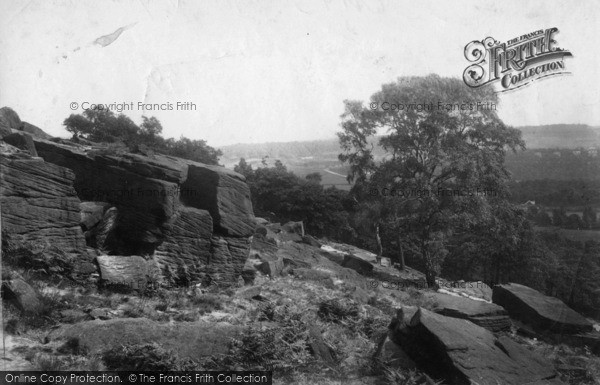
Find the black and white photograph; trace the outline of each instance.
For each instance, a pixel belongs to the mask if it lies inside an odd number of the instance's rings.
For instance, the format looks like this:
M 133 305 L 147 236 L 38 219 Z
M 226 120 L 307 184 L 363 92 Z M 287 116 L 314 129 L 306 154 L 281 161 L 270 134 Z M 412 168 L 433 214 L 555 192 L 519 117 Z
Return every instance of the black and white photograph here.
M 600 35 L 600 1 L 487 0 L 0 0 L 0 384 L 401 385 L 600 385 L 600 50 L 594 42 Z

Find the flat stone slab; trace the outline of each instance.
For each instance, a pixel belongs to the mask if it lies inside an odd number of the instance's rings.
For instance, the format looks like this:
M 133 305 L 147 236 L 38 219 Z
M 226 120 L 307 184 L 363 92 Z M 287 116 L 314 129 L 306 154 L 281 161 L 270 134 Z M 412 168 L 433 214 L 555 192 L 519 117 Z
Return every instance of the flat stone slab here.
M 529 287 L 519 284 L 512 283 L 503 285 L 496 285 L 493 290 L 493 302 L 505 308 L 511 317 L 531 326 L 535 330 L 542 333 L 549 332 L 563 334 L 570 334 L 585 333 L 593 331 L 593 325 L 581 315 L 570 308 L 559 299 L 554 297 L 547 296 Z
M 510 329 L 511 322 L 507 312 L 502 306 L 484 301 L 473 300 L 468 298 L 439 293 L 435 293 L 434 297 L 436 304 L 435 312 L 449 317 L 466 319 L 493 332 Z
M 497 337 L 490 331 L 467 320 L 448 317 L 420 308 L 408 323 L 396 320 L 392 322 L 390 333 L 392 340 L 400 345 L 405 352 L 417 363 L 418 367 L 436 380 L 442 379 L 448 383 L 458 385 L 492 385 L 557 384 L 561 383 L 551 362 L 529 350 L 505 336 Z

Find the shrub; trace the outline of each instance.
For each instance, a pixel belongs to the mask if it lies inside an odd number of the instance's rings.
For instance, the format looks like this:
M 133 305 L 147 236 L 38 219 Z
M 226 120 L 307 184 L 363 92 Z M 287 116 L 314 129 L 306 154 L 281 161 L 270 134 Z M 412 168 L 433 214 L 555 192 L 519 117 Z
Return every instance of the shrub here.
M 321 302 L 317 313 L 320 318 L 326 322 L 343 323 L 350 321 L 355 321 L 360 317 L 358 305 L 352 301 L 345 301 L 338 299 L 329 299 Z
M 59 371 L 64 369 L 64 365 L 62 361 L 58 358 L 54 356 L 43 354 L 39 354 L 34 359 L 33 364 L 36 369 L 37 370 L 45 372 L 54 371 Z
M 231 370 L 274 370 L 285 372 L 306 365 L 312 361 L 312 357 L 309 347 L 309 334 L 307 326 L 311 322 L 303 318 L 307 315 L 304 310 L 296 310 L 287 305 L 277 307 L 271 304 L 261 306 L 257 320 L 268 320 L 276 322 L 281 326 L 271 328 L 267 330 L 255 325 L 247 327 L 240 338 L 232 340 L 229 353 L 223 357 L 215 358 L 210 364 L 212 368 L 223 370 L 225 368 Z
M 79 338 L 75 337 L 70 337 L 64 344 L 57 349 L 57 353 L 58 352 L 62 354 L 83 355 L 87 355 L 88 351 L 87 347 L 81 345 Z
M 209 294 L 204 294 L 199 296 L 195 296 L 191 298 L 191 303 L 196 306 L 198 311 L 200 315 L 211 312 L 215 310 L 220 310 L 223 308 L 222 304 L 222 300 L 217 295 Z

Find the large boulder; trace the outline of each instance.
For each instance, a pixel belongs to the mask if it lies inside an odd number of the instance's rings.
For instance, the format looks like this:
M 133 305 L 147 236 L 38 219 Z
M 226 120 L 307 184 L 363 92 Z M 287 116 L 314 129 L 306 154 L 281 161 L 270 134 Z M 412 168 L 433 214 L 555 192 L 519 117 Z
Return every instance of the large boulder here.
M 109 207 L 104 213 L 100 221 L 89 230 L 85 232 L 86 240 L 89 246 L 102 251 L 113 251 L 118 243 L 116 242 L 117 233 L 116 235 L 119 214 L 116 207 Z
M 15 111 L 8 107 L 2 107 L 0 110 L 0 139 L 8 135 L 12 134 L 12 129 L 18 129 L 21 127 L 22 123 L 18 115 Z
M 390 338 L 396 343 L 415 361 L 419 368 L 435 379 L 442 379 L 452 384 L 461 385 L 479 384 L 486 385 L 561 384 L 551 363 L 547 360 L 522 346 L 505 336 L 496 337 L 490 331 L 464 319 L 451 318 L 420 308 L 409 321 L 405 319 L 392 321 Z
M 389 333 L 384 333 L 379 338 L 377 347 L 373 357 L 376 362 L 386 367 L 389 367 L 395 369 L 412 370 L 416 368 L 414 361 L 408 356 L 400 346 L 390 339 Z
M 593 325 L 582 316 L 570 308 L 557 298 L 553 297 L 547 296 L 531 288 L 519 284 L 511 283 L 503 285 L 496 285 L 493 289 L 493 302 L 505 308 L 512 317 L 530 326 L 539 332 L 546 332 L 563 334 L 569 334 L 584 333 L 593 331 Z
M 7 236 L 7 240 L 14 241 L 14 245 L 27 248 L 37 244 L 50 245 L 58 248 L 67 253 L 78 253 L 85 254 L 86 246 L 84 235 L 79 224 L 80 220 L 80 201 L 73 187 L 75 176 L 71 170 L 24 154 L 13 154 L 1 153 L 0 158 L 0 174 L 2 178 L 2 186 L 0 198 L 2 213 L 2 223 L 3 231 Z
M 102 219 L 106 211 L 110 206 L 110 204 L 106 202 L 81 202 L 80 207 L 81 225 L 84 230 L 90 230 L 99 223 Z
M 48 341 L 65 340 L 78 338 L 81 347 L 87 348 L 90 353 L 97 354 L 116 346 L 135 344 L 155 343 L 166 349 L 176 351 L 179 356 L 196 360 L 210 356 L 228 353 L 231 339 L 238 337 L 241 331 L 241 327 L 222 322 L 215 323 L 197 322 L 179 322 L 172 324 L 160 323 L 143 318 L 128 318 L 124 319 L 98 320 L 82 322 L 70 325 L 63 325 L 51 331 L 47 337 Z
M 14 132 L 3 137 L 3 140 L 7 143 L 27 152 L 32 156 L 37 157 L 37 152 L 32 138 L 29 134 L 22 132 Z
M 511 323 L 508 313 L 504 308 L 498 305 L 484 301 L 475 300 L 447 294 L 435 293 L 434 297 L 436 305 L 434 310 L 435 312 L 446 316 L 465 319 L 494 332 L 510 329 Z
M 137 256 L 113 256 L 104 255 L 95 257 L 99 267 L 101 280 L 104 284 L 121 286 L 133 290 L 144 291 L 151 285 L 155 285 L 156 270 L 155 266 L 152 262 L 148 261 L 141 257 Z
M 368 275 L 372 273 L 374 268 L 373 264 L 363 259 L 353 255 L 350 254 L 346 255 L 345 254 L 342 264 L 343 267 L 349 268 L 354 270 L 360 274 L 364 275 Z
M 50 139 L 53 137 L 38 127 L 34 125 L 24 121 L 23 120 L 20 130 L 29 134 L 33 136 L 33 137 L 37 137 L 43 139 Z
M 2 298 L 10 302 L 21 311 L 28 314 L 36 314 L 42 311 L 43 307 L 35 290 L 21 278 L 16 278 L 9 280 L 2 283 Z

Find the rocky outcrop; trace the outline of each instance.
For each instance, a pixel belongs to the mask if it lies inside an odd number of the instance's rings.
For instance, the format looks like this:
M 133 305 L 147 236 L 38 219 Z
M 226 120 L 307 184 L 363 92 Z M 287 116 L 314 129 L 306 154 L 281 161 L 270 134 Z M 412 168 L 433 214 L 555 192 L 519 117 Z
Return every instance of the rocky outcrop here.
M 452 384 L 463 385 L 477 384 L 482 385 L 519 385 L 536 383 L 541 384 L 561 384 L 551 363 L 542 357 L 528 350 L 505 336 L 495 337 L 493 333 L 467 320 L 447 317 L 420 308 L 410 320 L 395 320 L 391 326 L 391 339 L 400 346 L 417 363 L 418 367 L 435 379 L 442 379 Z
M 188 283 L 193 280 L 227 283 L 237 282 L 248 254 L 249 246 L 248 238 L 252 235 L 255 225 L 249 191 L 243 176 L 223 168 L 167 156 L 111 153 L 107 150 L 95 150 L 85 146 L 61 143 L 35 138 L 34 142 L 39 155 L 46 161 L 71 169 L 75 175 L 74 186 L 78 196 L 84 201 L 104 202 L 111 207 L 97 224 L 86 235 L 90 245 L 116 255 L 153 255 L 168 281 L 174 283 Z
M 1 202 L 3 231 L 9 240 L 19 245 L 18 247 L 37 244 L 54 246 L 68 253 L 76 253 L 85 254 L 86 244 L 80 225 L 80 201 L 73 187 L 75 176 L 71 170 L 22 153 L 11 153 L 3 152 L 0 156 L 0 181 L 2 185 Z
M 34 125 L 27 122 L 23 121 L 21 127 L 18 129 L 29 134 L 34 137 L 40 138 L 43 139 L 50 139 L 53 137 L 38 127 Z
M 128 153 L 123 149 L 103 147 L 87 141 L 52 139 L 40 129 L 25 122 L 10 108 L 1 108 L 0 116 L 1 159 L 3 228 L 12 238 L 25 242 L 42 242 L 51 244 L 68 252 L 86 254 L 88 246 L 110 255 L 145 255 L 154 257 L 168 283 L 188 283 L 193 280 L 231 284 L 238 281 L 248 254 L 249 238 L 256 227 L 248 187 L 243 176 L 227 169 L 168 156 L 156 155 L 149 151 L 145 155 Z
M 582 316 L 570 308 L 557 298 L 547 296 L 533 289 L 523 285 L 511 283 L 512 284 L 498 285 L 493 288 L 493 302 L 505 308 L 512 317 L 532 327 L 538 332 L 562 333 L 569 334 L 584 333 L 593 331 L 593 325 Z
M 504 308 L 498 305 L 484 301 L 479 301 L 451 295 L 435 293 L 434 297 L 436 305 L 434 311 L 439 314 L 455 318 L 459 318 L 468 320 L 493 332 L 501 331 L 510 329 L 511 323 L 508 313 Z

